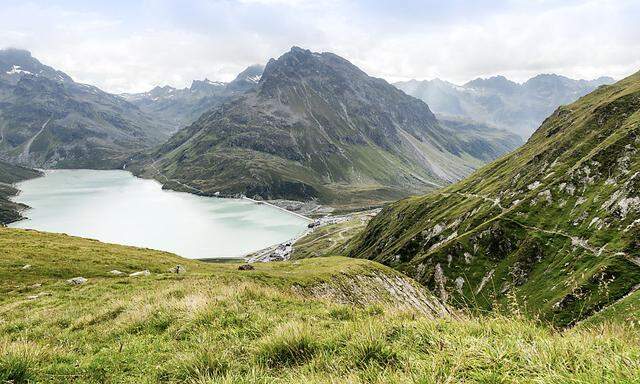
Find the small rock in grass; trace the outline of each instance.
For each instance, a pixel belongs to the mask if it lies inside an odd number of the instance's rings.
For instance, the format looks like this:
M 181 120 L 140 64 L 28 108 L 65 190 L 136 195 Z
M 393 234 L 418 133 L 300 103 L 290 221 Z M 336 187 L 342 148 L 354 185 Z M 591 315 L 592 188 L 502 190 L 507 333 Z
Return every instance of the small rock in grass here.
M 72 285 L 81 285 L 86 283 L 87 281 L 87 279 L 83 277 L 76 277 L 65 281 L 68 283 Z
M 109 273 L 116 276 L 120 276 L 125 275 L 125 273 L 121 271 L 117 270 L 111 270 Z
M 53 295 L 49 292 L 42 292 L 36 295 L 33 295 L 27 296 L 27 299 L 30 300 L 35 300 L 41 297 L 45 296 L 49 296 Z
M 42 286 L 42 284 L 40 283 L 36 283 L 28 287 L 31 288 L 38 288 Z
M 28 264 L 26 265 L 25 265 L 20 269 L 24 270 L 27 270 L 32 268 L 32 265 Z
M 253 265 L 249 264 L 243 264 L 238 267 L 238 270 L 243 270 L 241 271 L 248 270 L 253 270 L 256 268 Z
M 149 270 L 142 270 L 144 271 L 135 272 L 128 275 L 131 277 L 137 277 L 144 276 L 148 276 L 151 274 Z
M 176 266 L 171 268 L 169 271 L 171 273 L 175 274 L 179 274 L 186 273 L 186 269 L 184 266 L 180 265 L 176 265 Z

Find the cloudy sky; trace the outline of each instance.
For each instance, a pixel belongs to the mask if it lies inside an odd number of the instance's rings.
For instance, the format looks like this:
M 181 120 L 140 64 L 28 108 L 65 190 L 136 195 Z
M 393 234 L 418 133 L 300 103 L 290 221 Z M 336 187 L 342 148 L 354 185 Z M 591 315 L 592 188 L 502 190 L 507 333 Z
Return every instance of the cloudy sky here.
M 348 59 L 370 74 L 391 81 L 439 77 L 459 84 L 477 77 L 501 74 L 520 82 L 537 73 L 557 73 L 576 78 L 592 78 L 605 75 L 621 78 L 640 69 L 640 1 L 636 0 L 529 0 L 452 0 L 446 1 L 308 0 L 112 0 L 108 1 L 78 0 L 19 1 L 0 0 L 0 47 L 15 47 L 28 49 L 43 62 L 66 72 L 78 81 L 93 84 L 112 92 L 135 92 L 147 90 L 156 85 L 188 86 L 192 79 L 230 80 L 245 67 L 253 63 L 264 63 L 295 45 L 318 51 L 331 51 Z

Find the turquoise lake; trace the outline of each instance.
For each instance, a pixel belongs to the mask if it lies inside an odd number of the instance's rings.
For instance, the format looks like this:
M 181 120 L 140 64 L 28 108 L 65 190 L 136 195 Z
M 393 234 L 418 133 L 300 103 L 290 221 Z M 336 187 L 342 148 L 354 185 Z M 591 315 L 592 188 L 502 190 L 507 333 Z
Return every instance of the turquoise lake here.
M 14 200 L 32 207 L 23 213 L 28 219 L 10 224 L 15 228 L 26 228 L 61 233 L 95 239 L 105 242 L 145 247 L 172 252 L 187 258 L 199 258 L 239 257 L 253 251 L 291 239 L 304 231 L 308 222 L 304 219 L 275 208 L 245 200 L 203 197 L 185 193 L 162 190 L 161 185 L 155 181 L 137 178 L 125 171 L 67 170 L 48 170 L 44 177 L 18 183 L 17 187 L 22 191 Z

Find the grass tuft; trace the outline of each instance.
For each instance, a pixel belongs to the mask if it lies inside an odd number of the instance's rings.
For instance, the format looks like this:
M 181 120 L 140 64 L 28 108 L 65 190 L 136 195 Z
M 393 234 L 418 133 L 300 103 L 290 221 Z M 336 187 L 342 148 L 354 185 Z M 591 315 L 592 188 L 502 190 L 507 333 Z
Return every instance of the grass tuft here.
M 400 357 L 391 344 L 385 339 L 383 330 L 370 326 L 366 333 L 352 342 L 350 350 L 353 360 L 358 368 L 365 368 L 373 366 L 378 366 L 384 368 L 393 368 L 398 366 L 400 362 Z
M 0 383 L 6 383 L 17 384 L 35 382 L 34 368 L 40 358 L 40 349 L 33 345 L 25 344 L 16 344 L 7 342 L 5 343 L 0 343 Z
M 183 356 L 173 364 L 171 370 L 161 370 L 158 375 L 158 381 L 177 381 L 181 382 L 188 381 L 198 381 L 207 380 L 224 377 L 229 370 L 230 364 L 223 351 L 204 349 L 189 355 Z
M 287 323 L 274 334 L 262 342 L 257 353 L 257 359 L 260 364 L 270 368 L 277 368 L 300 365 L 309 361 L 319 351 L 319 345 L 309 330 L 308 326 L 297 323 Z
M 333 308 L 329 311 L 329 315 L 332 319 L 344 321 L 349 320 L 353 320 L 356 316 L 356 311 L 350 307 L 346 306 L 341 306 Z

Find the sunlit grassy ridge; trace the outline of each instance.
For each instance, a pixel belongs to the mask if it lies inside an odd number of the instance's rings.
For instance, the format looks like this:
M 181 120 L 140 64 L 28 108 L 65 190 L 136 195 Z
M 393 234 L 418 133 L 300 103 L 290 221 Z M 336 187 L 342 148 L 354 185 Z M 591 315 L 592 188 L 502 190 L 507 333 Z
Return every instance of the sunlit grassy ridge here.
M 458 183 L 427 195 L 405 199 L 388 205 L 352 242 L 348 252 L 350 256 L 372 259 L 403 271 L 453 303 L 488 310 L 505 307 L 515 296 L 529 315 L 563 326 L 570 326 L 617 302 L 636 289 L 640 279 L 640 76 L 639 72 L 613 85 L 601 87 L 572 104 L 558 108 L 522 147 L 484 167 Z
M 411 310 L 399 310 L 382 296 L 377 304 L 339 303 L 329 295 L 315 297 L 313 287 L 347 287 L 364 275 L 399 277 L 394 271 L 370 261 L 341 258 L 319 258 L 292 262 L 257 264 L 254 271 L 237 271 L 237 264 L 209 264 L 186 260 L 167 253 L 107 244 L 68 236 L 0 228 L 0 382 L 89 383 L 143 383 L 170 382 L 217 383 L 321 383 L 376 382 L 380 383 L 441 382 L 634 382 L 640 379 L 640 335 L 633 328 L 605 325 L 560 333 L 521 318 L 455 316 L 436 319 Z M 149 268 L 152 274 L 147 277 L 112 276 L 108 272 L 114 268 L 127 273 Z M 71 287 L 64 279 L 85 276 L 88 283 Z M 186 274 L 169 274 L 167 269 L 178 264 L 187 267 Z

